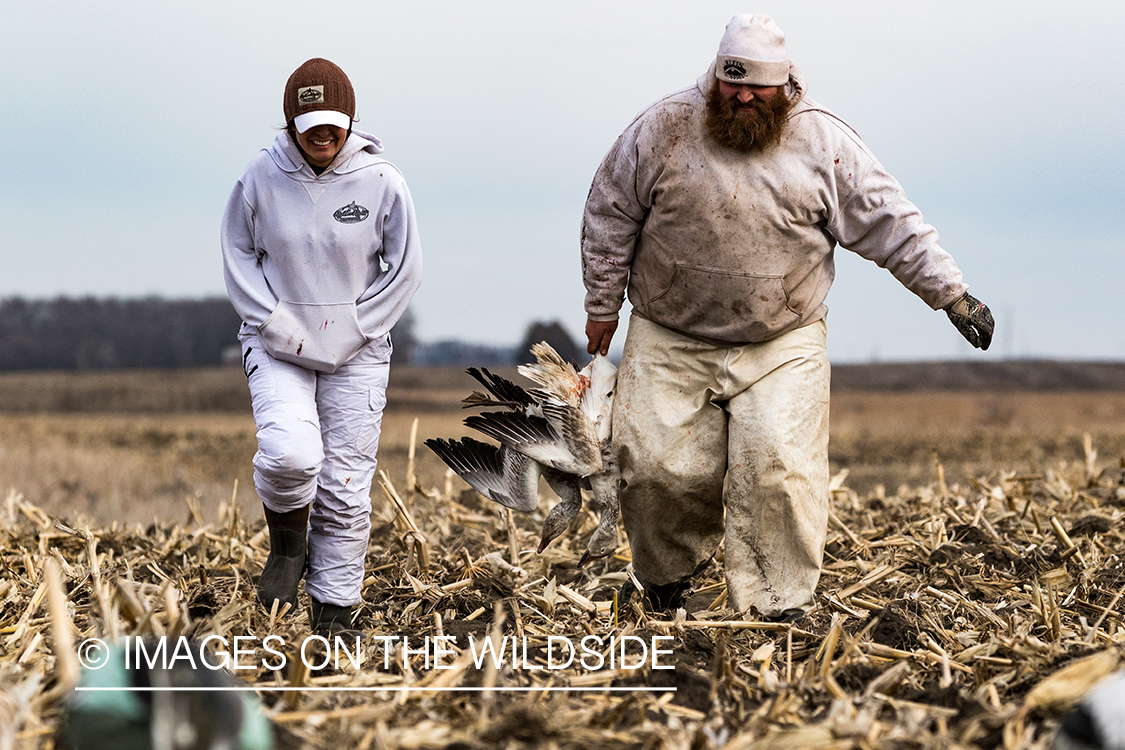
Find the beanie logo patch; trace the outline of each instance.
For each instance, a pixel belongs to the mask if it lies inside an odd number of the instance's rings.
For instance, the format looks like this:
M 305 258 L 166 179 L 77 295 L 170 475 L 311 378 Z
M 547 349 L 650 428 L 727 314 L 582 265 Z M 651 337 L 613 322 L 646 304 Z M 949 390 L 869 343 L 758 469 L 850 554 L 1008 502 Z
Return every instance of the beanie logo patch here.
M 320 103 L 324 101 L 324 86 L 309 86 L 299 88 L 297 94 L 298 101 L 302 105 L 307 105 Z
M 747 73 L 744 65 L 741 61 L 727 59 L 724 63 L 723 69 L 725 76 L 731 79 L 740 80 L 746 77 Z
M 333 218 L 340 223 L 358 223 L 364 221 L 369 215 L 369 210 L 353 201 L 348 205 L 340 208 L 333 214 Z

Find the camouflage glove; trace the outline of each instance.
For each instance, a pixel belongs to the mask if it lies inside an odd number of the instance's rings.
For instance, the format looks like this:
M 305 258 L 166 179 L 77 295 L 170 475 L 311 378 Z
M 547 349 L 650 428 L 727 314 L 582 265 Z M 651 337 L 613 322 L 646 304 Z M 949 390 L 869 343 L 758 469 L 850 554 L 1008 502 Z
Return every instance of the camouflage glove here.
M 990 345 L 994 329 L 994 319 L 987 306 L 966 292 L 961 298 L 944 308 L 951 322 L 968 341 L 973 346 L 986 351 Z

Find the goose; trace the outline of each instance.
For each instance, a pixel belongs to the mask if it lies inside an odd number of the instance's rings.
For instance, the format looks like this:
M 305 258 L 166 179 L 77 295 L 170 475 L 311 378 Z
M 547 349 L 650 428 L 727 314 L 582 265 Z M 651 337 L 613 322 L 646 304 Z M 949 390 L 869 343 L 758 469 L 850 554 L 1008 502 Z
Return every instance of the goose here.
M 602 460 L 602 469 L 587 478 L 594 497 L 594 504 L 600 521 L 588 542 L 586 551 L 579 563 L 580 568 L 592 560 L 611 555 L 618 547 L 619 494 L 620 472 L 611 446 L 612 432 L 611 414 L 616 383 L 617 369 L 604 355 L 596 354 L 580 375 L 588 378 L 589 384 L 583 393 L 580 408 L 593 419 Z
M 545 464 L 564 472 L 586 477 L 602 472 L 602 455 L 608 452 L 611 435 L 611 413 L 617 368 L 603 355 L 597 354 L 581 372 L 564 360 L 545 341 L 531 347 L 538 363 L 519 366 L 519 373 L 541 386 L 537 389 L 525 390 L 483 369 L 478 379 L 498 400 L 492 400 L 476 392 L 466 400 L 466 406 L 507 405 L 509 412 L 487 412 L 466 418 L 465 424 Z
M 618 497 L 620 477 L 616 462 L 608 448 L 608 439 L 603 454 L 603 471 L 588 477 L 594 497 L 594 505 L 599 517 L 598 524 L 588 541 L 586 550 L 578 564 L 580 568 L 593 560 L 611 555 L 616 549 L 619 543 L 617 526 L 620 514 Z
M 542 418 L 515 412 L 486 412 L 466 417 L 463 424 L 542 464 L 565 473 L 583 477 L 602 471 L 601 452 L 593 426 L 578 410 L 567 410 L 550 403 L 541 405 L 546 416 Z
M 519 366 L 519 372 L 540 387 L 527 390 L 481 367 L 466 370 L 488 393 L 474 392 L 462 402 L 467 407 L 505 408 L 466 417 L 464 424 L 500 442 L 499 448 L 468 438 L 457 441 L 434 439 L 424 441 L 445 463 L 485 497 L 515 510 L 527 513 L 537 507 L 537 478 L 542 475 L 561 500 L 545 518 L 538 553 L 564 532 L 582 507 L 581 488 L 584 483 L 592 490 L 599 521 L 579 565 L 613 553 L 618 545 L 617 524 L 619 516 L 617 468 L 610 449 L 612 401 L 617 369 L 601 354 L 579 372 L 544 342 L 531 347 L 537 363 Z
M 538 479 L 542 475 L 561 500 L 549 512 L 544 522 L 541 540 L 537 550 L 540 554 L 551 542 L 565 531 L 582 506 L 580 478 L 542 465 L 525 455 L 503 445 L 498 447 L 469 438 L 446 440 L 438 438 L 425 440 L 424 444 L 431 449 L 472 487 L 487 498 L 504 506 L 520 512 L 530 512 L 536 509 L 538 502 Z

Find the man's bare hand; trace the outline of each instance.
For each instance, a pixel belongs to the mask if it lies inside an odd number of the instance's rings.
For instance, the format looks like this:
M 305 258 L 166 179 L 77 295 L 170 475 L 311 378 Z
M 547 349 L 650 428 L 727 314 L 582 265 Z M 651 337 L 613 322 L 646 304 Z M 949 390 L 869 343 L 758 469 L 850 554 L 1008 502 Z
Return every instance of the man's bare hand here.
M 587 351 L 590 355 L 597 353 L 607 356 L 611 340 L 618 326 L 618 321 L 594 321 L 588 319 L 585 330 L 588 341 Z

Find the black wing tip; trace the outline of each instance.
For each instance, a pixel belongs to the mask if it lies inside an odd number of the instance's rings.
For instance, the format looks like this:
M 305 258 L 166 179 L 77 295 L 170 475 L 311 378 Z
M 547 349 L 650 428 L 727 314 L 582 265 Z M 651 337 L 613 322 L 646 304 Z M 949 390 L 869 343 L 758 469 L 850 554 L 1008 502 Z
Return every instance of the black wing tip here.
M 500 448 L 491 444 L 465 437 L 457 440 L 429 439 L 424 442 L 446 465 L 467 480 L 467 475 L 481 471 L 503 474 L 503 457 Z
M 525 407 L 530 405 L 534 402 L 525 389 L 506 379 L 493 373 L 486 368 L 469 367 L 465 371 L 487 389 L 501 404 L 512 405 L 512 408 Z
M 503 443 L 516 445 L 543 439 L 550 434 L 550 425 L 544 420 L 527 416 L 517 412 L 487 412 L 479 414 L 471 415 L 463 420 L 464 425 Z

